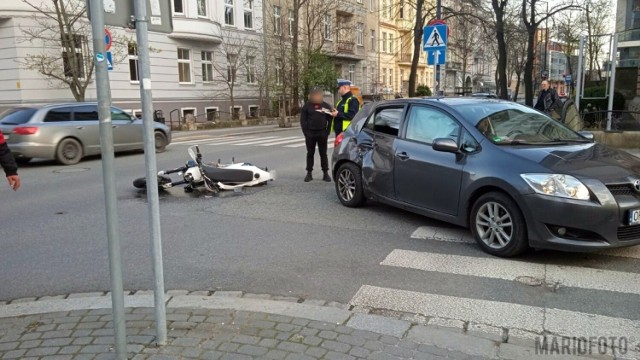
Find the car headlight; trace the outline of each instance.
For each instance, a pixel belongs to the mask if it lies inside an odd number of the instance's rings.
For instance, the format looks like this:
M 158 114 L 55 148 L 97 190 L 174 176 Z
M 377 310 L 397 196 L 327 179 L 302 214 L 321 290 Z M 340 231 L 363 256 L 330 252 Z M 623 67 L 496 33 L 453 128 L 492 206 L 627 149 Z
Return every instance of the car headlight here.
M 536 193 L 552 196 L 582 200 L 590 200 L 590 193 L 587 187 L 581 182 L 573 176 L 560 174 L 521 174 L 521 176 L 531 187 Z

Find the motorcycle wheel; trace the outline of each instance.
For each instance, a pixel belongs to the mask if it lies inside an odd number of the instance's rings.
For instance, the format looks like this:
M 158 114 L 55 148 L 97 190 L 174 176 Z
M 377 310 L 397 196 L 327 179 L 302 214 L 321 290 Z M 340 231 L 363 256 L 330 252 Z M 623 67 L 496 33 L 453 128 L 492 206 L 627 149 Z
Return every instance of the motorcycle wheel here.
M 135 188 L 142 189 L 146 189 L 147 185 L 147 182 L 145 177 L 141 177 L 143 178 L 138 178 L 133 181 L 133 185 Z M 158 176 L 158 185 L 160 190 L 164 189 L 163 186 L 172 182 L 171 179 L 165 176 Z

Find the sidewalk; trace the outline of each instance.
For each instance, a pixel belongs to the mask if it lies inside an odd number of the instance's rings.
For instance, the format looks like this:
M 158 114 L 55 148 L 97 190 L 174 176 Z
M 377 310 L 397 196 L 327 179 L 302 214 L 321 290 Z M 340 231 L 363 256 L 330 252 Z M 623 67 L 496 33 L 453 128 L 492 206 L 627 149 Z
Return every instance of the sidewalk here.
M 171 291 L 167 293 L 168 345 L 160 347 L 155 346 L 155 336 L 152 292 L 141 291 L 126 296 L 128 349 L 130 359 L 381 359 L 524 359 L 533 358 L 574 359 L 578 356 L 534 356 L 534 334 L 509 333 L 503 329 L 465 325 L 460 327 L 457 320 L 424 317 L 419 315 L 394 313 L 383 316 L 372 314 L 376 310 L 352 308 L 346 305 L 318 300 L 281 297 L 230 291 L 205 292 Z M 7 304 L 0 302 L 0 359 L 114 359 L 110 303 L 110 294 L 92 293 L 16 300 Z

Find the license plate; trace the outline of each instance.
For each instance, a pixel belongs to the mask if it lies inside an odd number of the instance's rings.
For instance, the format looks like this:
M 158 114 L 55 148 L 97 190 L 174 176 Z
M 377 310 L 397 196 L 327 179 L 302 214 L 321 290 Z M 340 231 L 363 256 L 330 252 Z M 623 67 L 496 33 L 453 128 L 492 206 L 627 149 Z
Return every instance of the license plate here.
M 630 225 L 636 225 L 640 224 L 640 209 L 635 209 L 637 210 L 631 210 L 630 209 L 628 218 L 629 224 Z

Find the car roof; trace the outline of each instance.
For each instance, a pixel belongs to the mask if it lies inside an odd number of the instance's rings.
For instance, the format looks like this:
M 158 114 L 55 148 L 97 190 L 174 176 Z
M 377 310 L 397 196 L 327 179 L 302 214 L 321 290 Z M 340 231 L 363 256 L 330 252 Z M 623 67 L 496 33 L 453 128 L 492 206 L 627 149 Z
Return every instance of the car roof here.
M 10 107 L 13 109 L 45 109 L 61 107 L 74 106 L 97 105 L 97 102 L 64 102 L 60 103 L 40 104 L 31 105 L 27 105 L 27 104 Z

